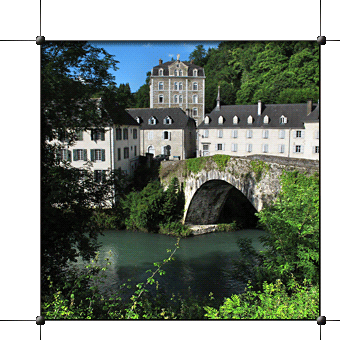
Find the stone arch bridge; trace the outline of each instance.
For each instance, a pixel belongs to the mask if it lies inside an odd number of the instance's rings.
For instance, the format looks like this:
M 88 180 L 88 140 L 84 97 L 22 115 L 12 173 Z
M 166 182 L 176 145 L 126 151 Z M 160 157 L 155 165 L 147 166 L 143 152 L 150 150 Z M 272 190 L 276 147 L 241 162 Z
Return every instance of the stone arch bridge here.
M 257 155 L 249 157 L 213 156 L 181 161 L 165 161 L 161 163 L 160 176 L 162 184 L 167 187 L 173 177 L 177 177 L 184 189 L 185 199 L 185 209 L 183 223 L 194 225 L 208 225 L 222 223 L 229 223 L 235 220 L 240 223 L 249 227 L 256 222 L 255 212 L 261 210 L 263 206 L 275 200 L 280 192 L 280 177 L 283 170 L 305 172 L 309 174 L 319 171 L 319 161 Z

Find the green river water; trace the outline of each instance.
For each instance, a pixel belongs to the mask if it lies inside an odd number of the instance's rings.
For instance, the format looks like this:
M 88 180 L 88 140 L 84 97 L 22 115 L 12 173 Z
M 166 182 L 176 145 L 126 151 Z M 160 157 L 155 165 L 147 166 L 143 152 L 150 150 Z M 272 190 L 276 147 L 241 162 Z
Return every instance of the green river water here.
M 168 263 L 162 268 L 167 274 L 156 277 L 160 287 L 170 294 L 175 293 L 187 294 L 189 286 L 192 293 L 201 297 L 207 296 L 211 291 L 215 298 L 219 300 L 244 291 L 245 285 L 234 279 L 230 271 L 233 260 L 238 258 L 239 254 L 237 239 L 246 237 L 252 239 L 252 243 L 255 249 L 259 250 L 263 249 L 258 237 L 266 233 L 256 229 L 247 229 L 234 232 L 219 232 L 190 237 L 181 239 L 179 243 L 180 248 L 175 252 L 175 260 Z M 128 283 L 128 279 L 133 279 L 129 284 L 144 282 L 151 274 L 145 272 L 149 269 L 155 270 L 153 263 L 162 261 L 169 256 L 167 249 L 175 250 L 177 238 L 164 235 L 138 232 L 109 230 L 104 232 L 104 236 L 100 236 L 98 240 L 102 243 L 99 256 L 99 264 L 104 265 L 106 259 L 112 251 L 111 264 L 106 272 L 107 277 L 100 287 L 103 294 L 117 291 L 121 284 Z M 82 265 L 81 260 L 77 264 Z

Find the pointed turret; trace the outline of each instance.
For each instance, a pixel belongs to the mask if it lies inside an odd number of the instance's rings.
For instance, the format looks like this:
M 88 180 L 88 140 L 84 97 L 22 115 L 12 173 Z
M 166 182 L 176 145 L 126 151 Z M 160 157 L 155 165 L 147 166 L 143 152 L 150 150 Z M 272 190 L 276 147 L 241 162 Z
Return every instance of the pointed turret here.
M 217 97 L 216 101 L 217 99 L 217 104 L 215 109 L 216 111 L 220 111 L 220 86 L 218 86 L 218 93 Z

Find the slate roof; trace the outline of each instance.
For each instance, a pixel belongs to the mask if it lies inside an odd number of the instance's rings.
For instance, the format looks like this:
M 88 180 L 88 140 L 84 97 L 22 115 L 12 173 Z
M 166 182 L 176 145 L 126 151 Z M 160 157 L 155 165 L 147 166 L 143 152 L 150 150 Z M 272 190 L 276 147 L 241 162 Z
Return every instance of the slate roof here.
M 314 104 L 312 111 L 308 116 L 307 113 L 307 104 L 266 104 L 262 103 L 262 112 L 260 116 L 258 116 L 258 104 L 254 105 L 222 105 L 219 112 L 215 109 L 210 114 L 206 115 L 211 118 L 209 124 L 205 124 L 204 121 L 198 126 L 199 129 L 220 128 L 232 128 L 234 129 L 241 128 L 299 128 L 304 129 L 304 121 L 319 121 L 319 106 Z M 287 117 L 287 123 L 283 124 L 280 124 L 280 118 L 282 115 Z M 247 120 L 250 114 L 253 118 L 253 124 L 248 124 Z M 233 124 L 233 118 L 235 115 L 239 118 L 238 124 Z M 218 124 L 218 118 L 222 115 L 224 119 L 223 124 Z M 266 115 L 269 117 L 269 124 L 264 124 L 263 120 Z
M 137 109 L 129 108 L 128 111 L 133 118 L 140 117 L 141 119 L 140 125 L 142 129 L 146 130 L 161 129 L 184 129 L 191 121 L 191 124 L 195 124 L 194 120 L 186 115 L 184 111 L 180 108 L 139 108 Z M 148 125 L 148 119 L 155 116 L 156 120 L 156 125 Z M 163 120 L 167 117 L 168 115 L 172 120 L 172 124 L 164 124 Z
M 169 71 L 168 67 L 174 63 L 178 62 L 176 61 L 169 61 L 153 67 L 152 72 L 152 76 L 157 76 L 159 75 L 158 71 L 161 67 L 164 70 L 163 73 L 164 76 L 169 76 Z M 183 61 L 182 63 L 189 67 L 188 70 L 188 76 L 193 76 L 193 70 L 196 69 L 197 69 L 198 72 L 197 73 L 198 76 L 205 76 L 203 67 L 193 64 L 192 63 Z

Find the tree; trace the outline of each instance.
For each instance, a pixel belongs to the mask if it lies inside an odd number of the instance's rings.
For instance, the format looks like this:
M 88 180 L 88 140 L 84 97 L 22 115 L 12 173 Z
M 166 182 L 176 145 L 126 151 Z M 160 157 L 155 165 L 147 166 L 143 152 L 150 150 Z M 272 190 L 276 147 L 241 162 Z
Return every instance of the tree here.
M 150 106 L 150 89 L 149 85 L 151 73 L 150 70 L 148 73 L 147 71 L 147 76 L 145 84 L 140 87 L 137 92 L 134 93 L 134 103 L 135 101 L 134 107 L 137 108 L 149 108 Z
M 99 107 L 97 101 L 92 99 L 97 92 L 108 94 L 108 85 L 115 86 L 114 79 L 108 69 L 116 70 L 116 60 L 103 49 L 96 48 L 86 42 L 49 42 L 42 46 L 41 63 L 41 123 L 42 127 L 41 142 L 41 221 L 42 295 L 48 294 L 48 276 L 57 285 L 63 285 L 67 276 L 67 266 L 69 262 L 75 261 L 78 256 L 88 259 L 94 256 L 95 252 L 98 248 L 97 237 L 100 230 L 89 223 L 91 212 L 89 206 L 101 204 L 112 197 L 112 187 L 114 175 L 108 173 L 108 180 L 101 185 L 93 181 L 93 172 L 86 169 L 80 171 L 71 167 L 67 161 L 60 163 L 57 156 L 60 145 L 55 140 L 62 135 L 69 145 L 75 142 L 77 132 L 92 127 L 98 127 L 105 126 L 111 118 Z
M 206 51 L 202 44 L 198 45 L 197 45 L 195 49 L 189 56 L 189 60 L 193 60 L 193 63 L 196 65 L 201 66 L 203 67 L 206 61 L 207 52 Z

